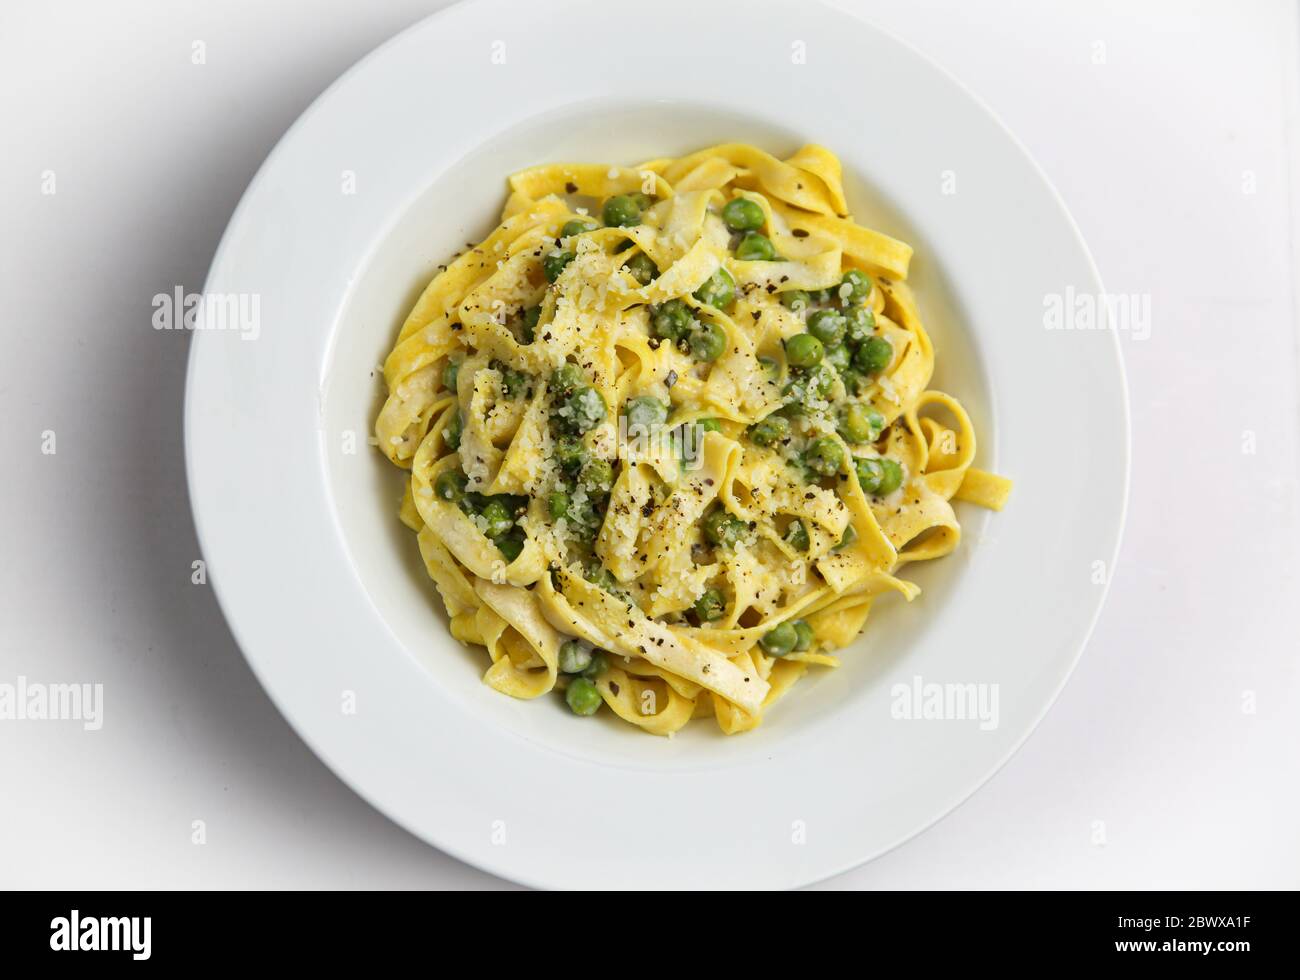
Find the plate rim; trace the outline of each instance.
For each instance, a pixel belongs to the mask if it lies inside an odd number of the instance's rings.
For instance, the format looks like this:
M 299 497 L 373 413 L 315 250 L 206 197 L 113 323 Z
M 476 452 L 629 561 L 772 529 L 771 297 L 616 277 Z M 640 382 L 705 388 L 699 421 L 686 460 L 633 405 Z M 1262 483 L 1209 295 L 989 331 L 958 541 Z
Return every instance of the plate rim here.
M 511 867 L 508 861 L 462 847 L 453 834 L 437 835 L 425 827 L 414 827 L 360 788 L 311 730 L 311 726 L 289 706 L 250 652 L 251 642 L 223 590 L 219 574 L 209 578 L 213 594 L 246 663 L 280 714 L 323 764 L 352 791 L 402 829 L 467 864 L 509 881 L 537 888 L 569 887 Z M 356 74 L 413 33 L 427 30 L 468 8 L 489 7 L 491 0 L 459 0 L 403 28 L 370 50 L 334 79 L 294 120 L 254 172 L 222 234 L 204 280 L 204 295 L 226 263 L 238 229 L 245 224 L 255 193 L 288 144 Z M 1032 721 L 982 776 L 930 819 L 863 855 L 848 857 L 832 869 L 799 880 L 788 887 L 807 887 L 859 867 L 919 836 L 959 808 L 995 777 L 1036 731 L 1070 681 L 1094 633 L 1108 599 L 1113 576 L 1109 574 L 1101 586 L 1086 627 L 1074 643 L 1068 665 L 1051 694 L 1036 711 Z M 1105 293 L 1103 280 L 1091 250 L 1061 194 L 1032 153 L 987 102 L 941 64 L 907 40 L 860 13 L 817 1 L 819 10 L 849 18 L 907 52 L 962 93 L 991 122 L 1042 182 L 1087 266 L 1091 285 L 1099 295 Z M 1112 544 L 1106 559 L 1113 574 L 1127 527 L 1132 475 L 1132 417 L 1127 372 L 1118 330 L 1108 321 L 1109 345 L 1118 381 L 1119 411 L 1122 422 L 1122 476 Z M 195 405 L 197 364 L 204 346 L 204 330 L 193 331 L 187 358 L 183 422 L 186 482 L 201 555 L 213 554 L 196 497 L 196 429 L 200 412 Z

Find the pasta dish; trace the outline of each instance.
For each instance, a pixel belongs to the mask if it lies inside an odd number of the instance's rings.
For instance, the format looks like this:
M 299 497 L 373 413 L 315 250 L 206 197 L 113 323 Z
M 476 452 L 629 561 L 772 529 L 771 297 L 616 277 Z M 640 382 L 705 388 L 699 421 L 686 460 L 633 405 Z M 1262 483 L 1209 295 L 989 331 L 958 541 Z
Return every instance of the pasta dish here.
M 649 733 L 670 735 L 695 717 L 712 717 L 726 734 L 748 731 L 809 668 L 838 666 L 834 653 L 862 632 L 876 598 L 892 592 L 912 601 L 920 590 L 898 574 L 905 565 L 950 554 L 961 540 L 954 499 L 1000 510 L 1010 491 L 1009 480 L 973 467 L 977 439 L 960 402 L 929 386 L 936 355 L 905 284 L 912 248 L 850 219 L 837 157 L 811 144 L 783 161 L 749 145 L 730 144 L 630 167 L 589 164 L 544 165 L 513 174 L 500 223 L 485 239 L 440 268 L 407 317 L 383 369 L 388 394 L 374 426 L 377 448 L 410 475 L 401 507 L 458 640 L 487 650 L 486 684 L 518 699 L 560 691 L 575 715 L 609 712 Z

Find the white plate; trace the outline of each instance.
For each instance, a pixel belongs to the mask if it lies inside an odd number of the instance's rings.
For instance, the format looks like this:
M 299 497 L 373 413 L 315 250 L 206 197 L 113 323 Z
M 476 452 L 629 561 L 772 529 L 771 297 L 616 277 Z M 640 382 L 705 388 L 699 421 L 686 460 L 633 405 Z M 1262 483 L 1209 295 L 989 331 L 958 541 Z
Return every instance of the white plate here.
M 505 4 L 484 0 L 454 7 L 411 28 L 356 65 L 303 115 L 260 170 L 233 217 L 208 276 L 207 294 L 259 297 L 258 337 L 200 329 L 193 338 L 186 406 L 187 459 L 196 523 L 220 603 L 253 669 L 282 712 L 333 771 L 394 820 L 444 850 L 501 876 L 544 887 L 797 886 L 840 872 L 895 846 L 953 809 L 1003 764 L 1048 709 L 1076 662 L 1099 610 L 1123 521 L 1128 469 L 1127 401 L 1117 341 L 1111 331 L 1048 331 L 1043 324 L 1045 296 L 1102 292 L 1092 261 L 1062 203 L 1021 147 L 968 92 L 913 51 L 855 18 L 805 3 L 659 1 L 642 20 L 620 4 L 579 0 Z M 964 399 L 981 438 L 978 464 L 1016 479 L 1009 508 L 997 516 L 959 504 L 966 537 L 956 555 L 909 570 L 925 591 L 912 605 L 884 599 L 842 668 L 803 680 L 754 733 L 728 739 L 702 723 L 667 741 L 607 720 L 572 717 L 559 698 L 515 702 L 480 683 L 486 655 L 454 643 L 409 531 L 396 521 L 399 475 L 366 441 L 382 392 L 376 371 L 404 314 L 439 262 L 489 231 L 504 200 L 504 176 L 527 165 L 564 159 L 632 163 L 725 141 L 750 141 L 783 156 L 809 140 L 840 154 L 855 216 L 916 246 L 913 282 L 939 354 L 935 384 Z M 907 721 L 891 717 L 892 687 L 922 682 L 998 685 L 998 727 L 983 732 L 974 721 Z

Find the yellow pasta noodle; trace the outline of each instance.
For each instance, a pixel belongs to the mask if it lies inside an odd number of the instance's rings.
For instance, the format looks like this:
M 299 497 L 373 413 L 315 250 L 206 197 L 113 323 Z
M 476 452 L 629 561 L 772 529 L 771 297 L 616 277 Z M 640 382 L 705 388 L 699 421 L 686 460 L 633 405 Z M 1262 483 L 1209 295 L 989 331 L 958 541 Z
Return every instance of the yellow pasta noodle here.
M 824 147 L 808 145 L 783 161 L 751 145 L 727 144 L 631 167 L 573 163 L 537 166 L 511 176 L 500 225 L 435 275 L 409 314 L 383 367 L 388 396 L 375 422 L 375 444 L 395 466 L 409 471 L 399 516 L 412 530 L 457 639 L 487 649 L 485 683 L 518 699 L 559 692 L 579 716 L 600 710 L 653 734 L 670 735 L 695 718 L 711 717 L 727 735 L 752 730 L 772 704 L 811 668 L 835 667 L 881 597 L 915 598 L 920 590 L 897 574 L 906 563 L 945 556 L 961 542 L 954 500 L 1001 510 L 1011 481 L 973 466 L 978 449 L 971 420 L 957 399 L 929 387 L 936 356 L 907 285 L 910 246 L 853 222 L 844 196 L 839 159 Z

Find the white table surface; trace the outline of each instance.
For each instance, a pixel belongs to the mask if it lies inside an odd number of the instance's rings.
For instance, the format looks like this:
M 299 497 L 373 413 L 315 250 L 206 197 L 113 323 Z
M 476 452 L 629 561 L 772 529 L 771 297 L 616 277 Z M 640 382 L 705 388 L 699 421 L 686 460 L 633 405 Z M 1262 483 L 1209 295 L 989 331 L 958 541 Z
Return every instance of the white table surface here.
M 282 720 L 245 665 L 208 588 L 190 583 L 198 551 L 183 481 L 181 413 L 188 335 L 150 329 L 151 297 L 179 285 L 197 292 L 228 217 L 259 164 L 294 118 L 344 69 L 384 39 L 442 5 L 419 1 L 26 2 L 0 4 L 0 289 L 4 352 L 0 360 L 0 528 L 0 679 L 103 683 L 104 725 L 0 721 L 0 887 L 503 887 L 507 884 L 437 852 L 392 824 L 331 775 Z M 1300 247 L 1300 18 L 1290 2 L 842 2 L 931 55 L 988 102 L 1041 163 L 1073 211 L 1110 291 L 1151 297 L 1150 338 L 1123 338 L 1133 410 L 1134 462 L 1128 526 L 1110 597 L 1087 653 L 1058 703 L 1018 755 L 962 808 L 890 855 L 820 885 L 827 888 L 1300 887 L 1300 547 L 1297 251 Z M 56 433 L 56 454 L 40 452 L 44 431 Z M 195 40 L 206 45 L 206 64 L 190 63 Z M 56 194 L 40 193 L 44 172 L 54 172 Z M 206 844 L 192 844 L 194 820 L 205 824 Z

